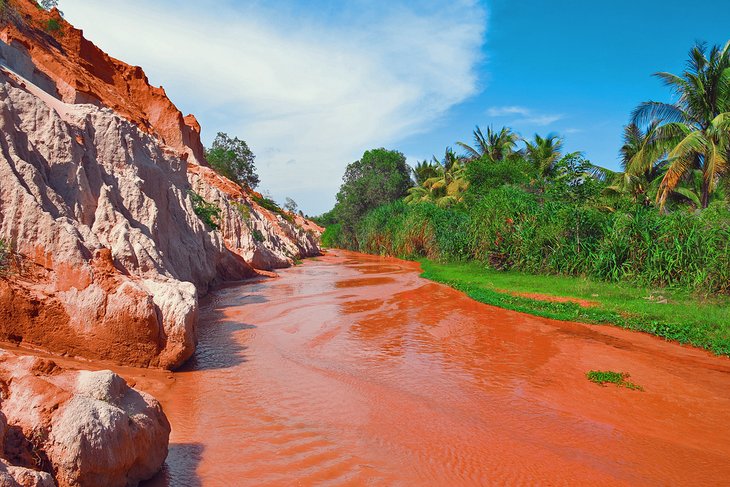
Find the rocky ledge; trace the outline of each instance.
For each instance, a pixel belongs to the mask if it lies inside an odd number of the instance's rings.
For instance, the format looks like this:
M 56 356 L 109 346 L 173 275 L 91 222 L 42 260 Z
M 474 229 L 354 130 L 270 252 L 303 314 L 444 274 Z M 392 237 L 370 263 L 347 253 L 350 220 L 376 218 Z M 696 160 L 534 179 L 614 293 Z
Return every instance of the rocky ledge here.
M 158 402 L 149 395 L 129 387 L 121 377 L 110 371 L 89 372 L 65 370 L 50 360 L 34 357 L 21 357 L 0 351 L 0 486 L 107 486 L 111 487 L 134 485 L 153 476 L 161 467 L 167 455 L 170 426 Z

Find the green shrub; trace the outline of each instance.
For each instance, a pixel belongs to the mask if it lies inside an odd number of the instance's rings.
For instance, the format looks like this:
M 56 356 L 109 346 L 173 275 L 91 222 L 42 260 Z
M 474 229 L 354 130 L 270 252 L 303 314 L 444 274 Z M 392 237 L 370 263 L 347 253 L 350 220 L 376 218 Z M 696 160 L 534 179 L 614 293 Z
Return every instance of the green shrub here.
M 260 243 L 265 241 L 265 238 L 263 234 L 260 230 L 256 229 L 255 228 L 252 232 L 252 237 L 255 241 Z
M 250 221 L 251 215 L 249 206 L 242 202 L 234 201 L 232 205 L 238 212 L 243 220 L 246 222 Z
M 252 198 L 255 202 L 265 209 L 281 216 L 288 222 L 293 224 L 295 221 L 293 216 L 284 210 L 273 200 L 269 198 L 253 193 Z
M 236 137 L 232 138 L 225 133 L 219 132 L 210 148 L 206 149 L 205 154 L 206 158 L 213 169 L 220 174 L 242 186 L 246 185 L 250 188 L 256 188 L 260 181 L 259 177 L 256 172 L 255 161 L 255 156 L 250 149 L 246 142 Z
M 62 33 L 62 27 L 59 21 L 55 19 L 49 19 L 45 25 L 44 27 L 45 31 L 51 34 L 60 33 Z
M 714 205 L 701 212 L 678 211 L 668 214 L 658 213 L 656 208 L 634 205 L 613 211 L 594 203 L 581 201 L 564 188 L 556 194 L 538 194 L 516 186 L 504 185 L 495 189 L 483 189 L 473 195 L 469 204 L 446 209 L 427 203 L 407 205 L 400 201 L 379 207 L 367 214 L 358 227 L 357 239 L 360 251 L 409 258 L 425 257 L 445 261 L 475 260 L 492 269 L 511 269 L 534 274 L 582 276 L 613 282 L 625 281 L 644 286 L 665 286 L 703 293 L 730 293 L 730 212 L 725 205 Z M 334 228 L 326 238 L 332 239 Z
M 7 244 L 4 240 L 0 239 L 0 274 L 6 271 L 8 267 L 9 263 L 9 249 Z
M 219 228 L 218 220 L 220 219 L 221 210 L 216 204 L 205 201 L 203 197 L 192 191 L 188 191 L 192 201 L 195 214 L 207 225 L 211 228 L 215 230 Z
M 322 233 L 321 240 L 321 245 L 326 248 L 347 248 L 346 242 L 342 241 L 343 236 L 342 232 L 342 228 L 340 224 L 331 224 L 324 229 L 326 230 Z

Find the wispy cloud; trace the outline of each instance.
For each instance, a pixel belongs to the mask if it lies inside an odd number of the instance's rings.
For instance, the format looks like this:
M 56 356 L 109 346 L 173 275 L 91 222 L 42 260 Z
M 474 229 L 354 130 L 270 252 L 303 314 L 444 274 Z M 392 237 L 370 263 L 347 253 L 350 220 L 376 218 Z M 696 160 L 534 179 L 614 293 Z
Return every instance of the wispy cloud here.
M 488 115 L 494 117 L 500 117 L 517 115 L 528 116 L 531 112 L 526 108 L 518 106 L 505 106 L 503 107 L 493 107 L 488 109 L 487 112 Z
M 476 0 L 441 1 L 427 0 L 416 6 L 405 0 L 302 3 L 291 0 L 267 2 L 200 1 L 181 4 L 172 0 L 111 2 L 64 0 L 63 7 L 68 19 L 111 54 L 133 64 L 143 65 L 153 83 L 161 84 L 182 110 L 196 113 L 203 126 L 205 139 L 210 140 L 218 130 L 244 137 L 259 156 L 258 165 L 263 184 L 280 200 L 285 195 L 302 198 L 299 204 L 312 213 L 328 209 L 345 167 L 369 147 L 387 145 L 424 130 L 453 106 L 478 93 L 477 68 L 485 35 L 486 13 Z
M 519 106 L 505 106 L 501 107 L 492 107 L 487 110 L 487 115 L 497 118 L 511 117 L 510 123 L 519 124 L 528 124 L 540 126 L 546 126 L 556 122 L 564 118 L 563 114 L 545 114 L 537 113 L 530 109 Z

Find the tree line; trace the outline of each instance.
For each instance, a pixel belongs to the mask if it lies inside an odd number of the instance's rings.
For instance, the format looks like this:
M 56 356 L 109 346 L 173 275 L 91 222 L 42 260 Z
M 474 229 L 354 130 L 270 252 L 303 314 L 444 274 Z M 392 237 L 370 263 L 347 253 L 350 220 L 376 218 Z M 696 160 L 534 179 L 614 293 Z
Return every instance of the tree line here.
M 447 147 L 442 156 L 407 167 L 402 153 L 380 149 L 366 152 L 361 160 L 348 165 L 334 209 L 318 220 L 328 227 L 322 240 L 325 245 L 402 256 L 479 261 L 498 269 L 516 269 L 528 272 L 583 275 L 610 280 L 629 280 L 650 285 L 673 285 L 709 292 L 730 292 L 730 212 L 728 208 L 730 180 L 730 44 L 709 47 L 699 42 L 690 50 L 686 68 L 681 74 L 655 73 L 670 90 L 675 102 L 647 101 L 639 104 L 630 116 L 619 151 L 621 170 L 614 171 L 588 161 L 581 153 L 563 153 L 564 140 L 555 133 L 524 140 L 509 128 L 475 128 L 472 143 L 456 142 L 457 150 Z

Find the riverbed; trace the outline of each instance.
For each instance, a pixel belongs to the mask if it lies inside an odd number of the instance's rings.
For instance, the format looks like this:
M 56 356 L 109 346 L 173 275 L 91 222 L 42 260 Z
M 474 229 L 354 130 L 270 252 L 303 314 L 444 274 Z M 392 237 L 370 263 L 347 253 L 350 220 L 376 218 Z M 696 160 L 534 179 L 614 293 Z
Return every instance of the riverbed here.
M 646 335 L 611 327 L 553 321 L 480 304 L 447 287 L 419 278 L 419 264 L 338 251 L 280 272 L 280 277 L 222 288 L 204 302 L 199 328 L 199 346 L 192 360 L 175 375 L 152 373 L 137 382 L 161 401 L 172 425 L 170 453 L 164 470 L 149 486 L 389 485 L 716 485 L 730 481 L 730 360 Z M 585 378 L 589 370 L 625 371 L 644 391 L 594 384 Z

